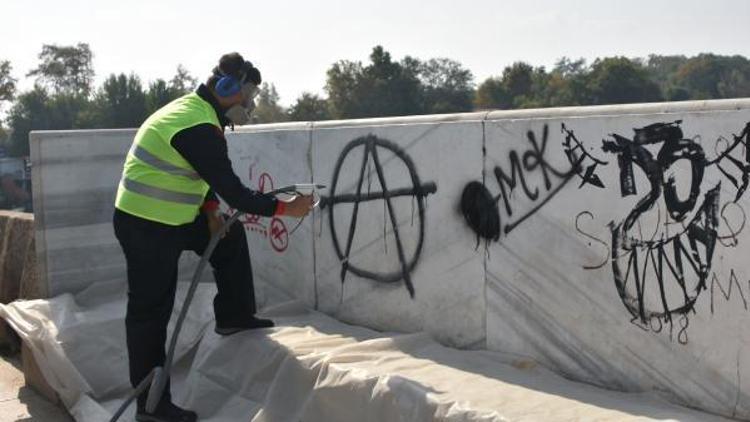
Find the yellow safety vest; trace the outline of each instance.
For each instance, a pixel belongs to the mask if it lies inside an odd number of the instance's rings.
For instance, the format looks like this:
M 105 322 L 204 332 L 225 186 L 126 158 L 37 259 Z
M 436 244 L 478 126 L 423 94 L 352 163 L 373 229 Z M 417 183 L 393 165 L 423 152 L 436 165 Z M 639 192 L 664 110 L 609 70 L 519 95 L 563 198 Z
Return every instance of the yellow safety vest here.
M 212 105 L 201 98 L 195 93 L 190 93 L 169 103 L 150 116 L 138 130 L 124 165 L 123 175 L 119 185 L 115 204 L 116 208 L 145 219 L 175 226 L 192 222 L 197 215 L 209 189 L 208 185 L 191 166 L 171 145 L 172 137 L 181 130 L 201 124 L 208 123 L 220 128 L 219 120 Z

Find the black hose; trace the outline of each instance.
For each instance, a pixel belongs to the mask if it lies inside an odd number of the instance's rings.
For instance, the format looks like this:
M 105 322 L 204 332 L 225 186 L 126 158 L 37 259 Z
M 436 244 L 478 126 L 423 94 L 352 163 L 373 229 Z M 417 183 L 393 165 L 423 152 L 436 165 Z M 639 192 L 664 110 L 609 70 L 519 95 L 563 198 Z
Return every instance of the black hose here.
M 228 231 L 231 226 L 244 212 L 237 211 L 225 222 L 220 231 L 212 235 L 209 244 L 204 252 L 195 272 L 178 319 L 174 328 L 165 362 L 163 368 L 171 368 L 178 336 L 180 332 L 189 307 L 191 303 L 205 266 L 224 233 Z M 145 408 L 148 413 L 153 413 L 160 400 L 169 377 L 169 370 L 163 370 L 160 366 L 153 369 L 156 373 L 150 388 Z

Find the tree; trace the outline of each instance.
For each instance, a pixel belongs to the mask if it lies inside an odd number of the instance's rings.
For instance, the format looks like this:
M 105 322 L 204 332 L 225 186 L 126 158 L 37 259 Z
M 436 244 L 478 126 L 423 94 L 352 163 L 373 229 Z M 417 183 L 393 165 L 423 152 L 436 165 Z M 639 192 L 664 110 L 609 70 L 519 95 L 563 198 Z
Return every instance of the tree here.
M 261 87 L 258 97 L 256 107 L 253 113 L 253 119 L 254 123 L 267 123 L 280 122 L 288 120 L 286 112 L 278 103 L 280 98 L 274 85 L 264 82 Z
M 530 96 L 533 82 L 533 72 L 534 70 L 532 66 L 523 62 L 517 62 L 505 68 L 502 75 L 502 81 L 509 95 L 513 98 L 524 96 Z
M 681 89 L 675 85 L 675 75 L 679 68 L 686 63 L 688 59 L 683 55 L 674 55 L 664 56 L 651 54 L 645 62 L 645 67 L 649 75 L 650 79 L 654 80 L 660 87 L 661 90 L 666 94 L 666 98 L 670 100 L 670 92 L 674 95 L 681 95 L 676 92 Z
M 300 96 L 287 112 L 290 120 L 295 121 L 318 121 L 330 119 L 330 115 L 327 100 L 317 95 L 305 92 Z
M 92 127 L 107 128 L 126 128 L 139 127 L 147 116 L 146 101 L 146 96 L 139 77 L 133 74 L 129 75 L 121 74 L 117 75 L 111 74 L 104 82 L 96 94 L 93 102 L 94 104 L 93 121 L 86 122 Z
M 353 62 L 344 60 L 336 63 L 327 71 L 327 80 L 325 89 L 328 93 L 331 112 L 334 118 L 344 118 L 361 117 L 367 114 L 364 105 L 360 103 L 366 100 L 366 94 L 361 82 L 364 73 L 362 64 L 358 62 Z
M 9 113 L 7 121 L 11 130 L 9 153 L 14 156 L 25 156 L 29 154 L 29 142 L 28 135 L 31 130 L 62 130 L 80 128 L 79 118 L 83 111 L 87 109 L 89 103 L 87 99 L 79 95 L 73 94 L 59 94 L 52 97 L 43 86 L 35 85 L 33 90 L 18 95 Z
M 365 87 L 370 88 L 364 105 L 366 105 L 367 117 L 405 115 L 418 114 L 422 112 L 420 93 L 420 81 L 412 69 L 392 60 L 391 55 L 381 46 L 375 46 L 370 56 L 371 64 L 364 68 L 363 82 Z
M 145 94 L 145 103 L 146 111 L 149 115 L 178 97 L 174 91 L 167 83 L 164 79 L 157 79 L 149 84 L 148 89 Z
M 589 86 L 594 104 L 614 104 L 658 101 L 662 99 L 661 92 L 657 83 L 650 79 L 645 69 L 638 63 L 624 57 L 610 57 L 612 58 L 597 59 L 592 65 L 589 77 Z
M 422 63 L 408 57 L 403 61 L 408 69 L 409 60 L 413 60 L 422 88 L 421 96 L 424 102 L 422 108 L 424 113 L 430 114 L 460 112 L 471 111 L 474 92 L 473 75 L 458 62 L 447 58 L 434 58 Z
M 591 95 L 588 83 L 588 75 L 589 69 L 584 58 L 580 58 L 576 60 L 572 60 L 566 57 L 562 57 L 556 62 L 555 66 L 550 73 L 544 91 L 545 105 L 550 107 L 569 106 L 591 104 Z
M 717 87 L 719 92 L 720 98 L 727 98 L 750 97 L 750 66 L 746 66 L 743 68 L 736 68 L 732 69 L 721 77 Z
M 197 79 L 190 74 L 182 65 L 178 65 L 177 72 L 173 78 L 168 82 L 162 79 L 158 79 L 150 83 L 148 89 L 145 94 L 146 108 L 146 114 L 149 115 L 170 102 L 194 90 L 197 85 Z
M 178 64 L 175 76 L 171 79 L 169 88 L 179 97 L 192 91 L 196 88 L 197 84 L 197 79 L 191 75 L 187 69 L 181 64 Z
M 702 54 L 695 57 L 689 58 L 684 64 L 680 66 L 675 75 L 675 85 L 684 88 L 689 92 L 692 99 L 705 99 L 720 98 L 720 94 L 718 85 L 721 78 L 726 69 L 725 64 L 720 58 L 712 54 Z
M 94 75 L 92 64 L 93 55 L 87 43 L 79 43 L 75 46 L 43 45 L 42 51 L 38 56 L 41 62 L 37 68 L 29 72 L 26 76 L 37 76 L 36 82 L 41 86 L 46 87 L 56 93 L 76 94 L 86 96 L 91 92 Z
M 501 78 L 497 77 L 490 77 L 480 84 L 477 90 L 474 102 L 476 108 L 481 110 L 484 109 L 509 109 L 512 105 L 512 98 L 506 89 Z
M 420 82 L 414 67 L 393 61 L 389 53 L 380 46 L 375 46 L 370 56 L 371 63 L 364 67 L 360 62 L 341 61 L 335 64 L 328 70 L 326 86 L 332 117 L 337 118 L 353 118 L 418 114 L 422 112 L 422 103 Z
M 9 139 L 9 134 L 7 130 L 2 124 L 2 122 L 0 122 L 0 146 L 2 146 L 4 154 L 5 153 L 7 153 L 7 146 Z
M 0 103 L 13 100 L 15 94 L 16 84 L 16 79 L 11 76 L 12 67 L 9 61 L 5 60 L 0 60 Z

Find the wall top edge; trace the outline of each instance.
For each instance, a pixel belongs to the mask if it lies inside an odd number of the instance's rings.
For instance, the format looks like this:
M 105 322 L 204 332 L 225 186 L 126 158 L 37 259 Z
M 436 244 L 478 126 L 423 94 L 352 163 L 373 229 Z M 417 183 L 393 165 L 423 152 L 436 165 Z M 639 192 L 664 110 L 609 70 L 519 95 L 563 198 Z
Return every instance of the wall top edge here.
M 648 103 L 565 107 L 539 109 L 503 110 L 492 111 L 488 113 L 486 120 L 498 120 L 532 118 L 548 118 L 571 117 L 631 115 L 642 114 L 654 114 L 703 112 L 750 110 L 750 98 L 692 101 Z
M 750 98 L 650 103 L 586 106 L 506 110 L 488 110 L 479 112 L 448 114 L 388 117 L 310 122 L 290 122 L 252 125 L 239 127 L 226 133 L 255 133 L 259 132 L 327 129 L 350 127 L 440 123 L 470 122 L 471 121 L 520 119 L 627 115 L 642 114 L 657 114 L 689 112 L 725 111 L 750 110 Z M 54 130 L 32 131 L 30 135 L 31 140 L 57 137 L 64 137 L 95 133 L 118 135 L 134 133 L 137 129 L 88 129 L 86 130 Z
M 32 130 L 29 135 L 30 140 L 41 140 L 49 138 L 58 138 L 73 137 L 95 133 L 106 135 L 123 135 L 132 134 L 134 135 L 137 130 L 136 128 L 129 128 L 125 129 L 86 129 L 64 130 Z

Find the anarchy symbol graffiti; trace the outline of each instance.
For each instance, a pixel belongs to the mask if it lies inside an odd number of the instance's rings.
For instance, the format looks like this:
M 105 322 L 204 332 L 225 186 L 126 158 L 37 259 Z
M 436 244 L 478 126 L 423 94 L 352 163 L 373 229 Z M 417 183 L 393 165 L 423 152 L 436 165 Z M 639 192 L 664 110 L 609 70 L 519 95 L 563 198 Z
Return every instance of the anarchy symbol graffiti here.
M 396 143 L 369 135 L 352 140 L 342 151 L 335 166 L 330 191 L 330 196 L 321 200 L 321 207 L 329 207 L 329 220 L 334 249 L 342 264 L 341 279 L 344 283 L 347 272 L 383 283 L 394 283 L 403 280 L 406 288 L 413 299 L 415 293 L 411 275 L 419 259 L 424 239 L 425 213 L 424 199 L 427 195 L 435 193 L 437 189 L 436 184 L 431 182 L 421 183 L 414 164 L 410 157 Z M 360 203 L 375 200 L 384 200 L 392 228 L 399 260 L 399 270 L 391 272 L 381 272 L 365 269 L 351 263 L 349 259 L 356 230 Z M 402 235 L 399 229 L 396 214 L 392 198 L 408 196 L 416 199 L 418 213 L 419 235 L 414 253 L 407 259 Z M 341 168 L 348 155 L 359 147 L 364 149 L 363 157 L 355 193 L 336 195 Z M 411 180 L 411 187 L 392 189 L 388 187 L 379 151 L 389 151 L 405 164 Z M 336 232 L 337 221 L 334 210 L 335 204 L 348 203 L 354 204 L 349 224 L 346 242 L 343 248 Z M 370 159 L 374 167 L 382 192 L 363 192 L 363 183 Z

